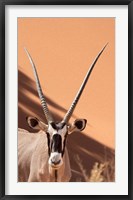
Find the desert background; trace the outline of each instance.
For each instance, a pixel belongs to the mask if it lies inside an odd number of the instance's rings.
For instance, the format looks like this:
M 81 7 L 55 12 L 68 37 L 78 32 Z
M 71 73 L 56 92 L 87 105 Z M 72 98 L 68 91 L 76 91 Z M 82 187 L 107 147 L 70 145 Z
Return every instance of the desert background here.
M 34 116 L 45 122 L 46 122 L 38 95 L 34 79 L 32 68 L 24 49 L 26 47 L 33 59 L 37 69 L 41 85 L 48 102 L 49 108 L 53 115 L 56 121 L 60 121 L 63 117 L 69 108 L 86 74 L 89 67 L 99 52 L 108 41 L 108 45 L 96 64 L 96 65 L 87 84 L 70 121 L 71 122 L 78 118 L 83 118 L 87 119 L 87 126 L 83 132 L 75 132 L 68 136 L 67 146 L 69 154 L 72 171 L 72 176 L 71 181 L 87 181 L 87 177 L 91 177 L 92 173 L 94 170 L 100 173 L 100 178 L 96 181 L 100 181 L 103 177 L 104 181 L 115 181 L 114 170 L 115 172 L 115 165 L 114 161 L 115 157 L 115 49 L 115 18 L 18 18 L 18 127 L 23 128 L 32 132 L 32 131 L 27 124 L 26 119 L 27 116 Z

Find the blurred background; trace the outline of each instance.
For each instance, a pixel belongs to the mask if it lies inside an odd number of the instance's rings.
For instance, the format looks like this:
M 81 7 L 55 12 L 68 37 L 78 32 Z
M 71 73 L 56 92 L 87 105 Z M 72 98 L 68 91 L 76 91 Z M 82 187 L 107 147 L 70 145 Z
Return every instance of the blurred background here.
M 46 122 L 38 96 L 31 65 L 23 47 L 26 47 L 35 62 L 42 88 L 47 100 L 50 110 L 57 122 L 61 120 L 69 108 L 86 74 L 89 67 L 99 52 L 108 41 L 108 45 L 98 61 L 92 73 L 70 121 L 71 122 L 78 118 L 83 118 L 87 119 L 87 126 L 83 132 L 75 132 L 69 136 L 67 144 L 72 170 L 72 176 L 71 181 L 115 181 L 115 94 L 115 19 L 113 18 L 18 18 L 18 127 L 31 131 L 27 124 L 26 119 L 27 116 L 35 116 L 44 122 Z

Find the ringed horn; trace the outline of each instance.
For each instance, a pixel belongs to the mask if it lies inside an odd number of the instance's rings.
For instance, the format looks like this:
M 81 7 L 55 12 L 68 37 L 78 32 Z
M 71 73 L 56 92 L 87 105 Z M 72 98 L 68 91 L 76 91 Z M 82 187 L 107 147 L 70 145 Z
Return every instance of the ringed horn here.
M 77 104 L 83 91 L 88 80 L 95 65 L 101 55 L 108 44 L 108 42 L 98 54 L 94 60 L 87 73 L 77 93 L 69 109 L 64 117 L 62 121 L 63 122 L 67 123 L 72 115 Z M 42 91 L 40 83 L 37 72 L 35 65 L 29 53 L 26 48 L 24 48 L 27 54 L 33 69 L 34 74 L 37 88 L 38 94 L 40 98 L 44 113 L 48 123 L 52 121 L 53 121 L 53 119 L 49 111 L 45 97 Z
M 42 91 L 39 79 L 35 65 L 29 53 L 26 48 L 24 48 L 27 54 L 33 69 L 35 79 L 38 93 L 41 103 L 42 107 L 43 107 L 43 111 L 47 120 L 48 123 L 52 121 L 53 121 L 53 119 L 49 111 L 45 97 Z
M 77 93 L 69 109 L 64 117 L 63 122 L 67 123 L 72 115 L 75 108 L 84 89 L 87 82 L 94 67 L 100 56 L 108 44 L 108 42 L 99 53 L 94 60 L 87 73 L 80 87 L 78 92 Z

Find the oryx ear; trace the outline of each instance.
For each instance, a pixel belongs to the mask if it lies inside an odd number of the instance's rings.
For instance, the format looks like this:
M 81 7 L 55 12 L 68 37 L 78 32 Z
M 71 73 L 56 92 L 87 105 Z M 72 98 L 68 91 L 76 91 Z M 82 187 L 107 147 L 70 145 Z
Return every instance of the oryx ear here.
M 44 123 L 35 117 L 27 117 L 26 119 L 28 123 L 28 124 L 30 127 L 30 128 L 38 130 L 40 130 L 40 129 L 45 131 L 46 130 L 47 130 L 48 125 Z
M 77 129 L 81 131 L 85 129 L 87 121 L 86 119 L 78 119 L 74 121 L 74 125 L 75 125 Z
M 69 130 L 69 134 L 77 130 L 81 131 L 85 129 L 87 121 L 86 119 L 78 119 L 76 120 L 75 120 Z

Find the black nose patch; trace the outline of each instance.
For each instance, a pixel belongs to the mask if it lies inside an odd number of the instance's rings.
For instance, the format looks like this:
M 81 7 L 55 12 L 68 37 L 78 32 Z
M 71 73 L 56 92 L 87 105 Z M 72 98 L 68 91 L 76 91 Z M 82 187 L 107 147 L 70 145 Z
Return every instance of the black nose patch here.
M 52 152 L 56 152 L 61 153 L 62 151 L 62 139 L 60 135 L 58 134 L 54 134 L 56 135 L 53 135 L 51 146 Z

